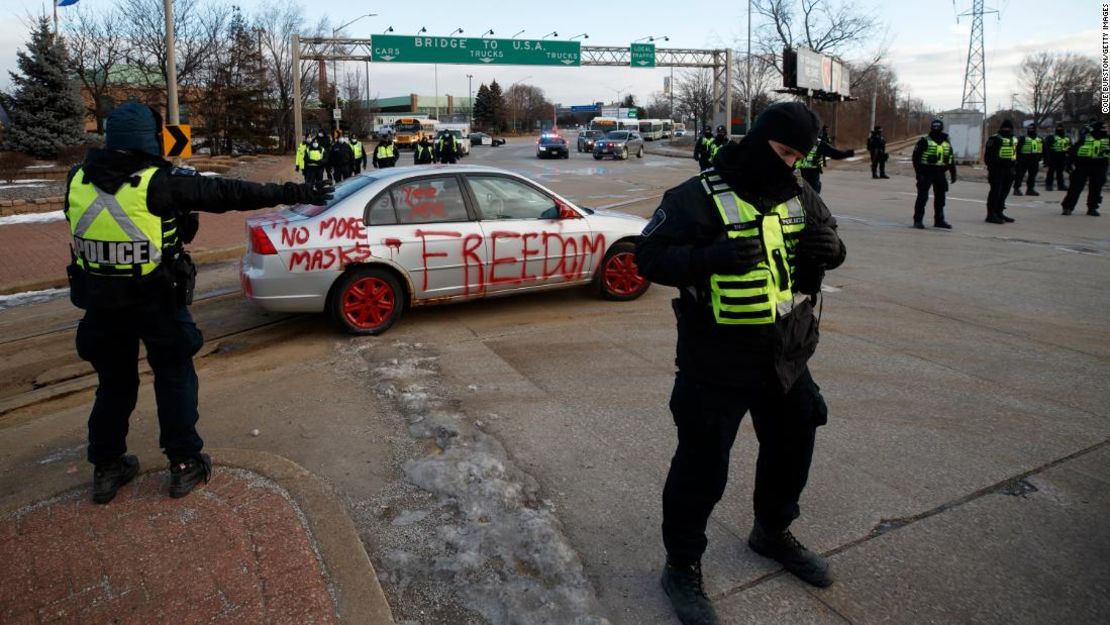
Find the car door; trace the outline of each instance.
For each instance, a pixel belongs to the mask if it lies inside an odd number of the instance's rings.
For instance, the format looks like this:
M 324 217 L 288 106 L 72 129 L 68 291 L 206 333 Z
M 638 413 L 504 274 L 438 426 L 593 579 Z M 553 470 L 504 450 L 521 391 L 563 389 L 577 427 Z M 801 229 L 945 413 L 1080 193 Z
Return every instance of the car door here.
M 461 181 L 456 174 L 411 177 L 395 184 L 374 198 L 366 207 L 367 234 L 371 248 L 403 269 L 409 278 L 415 300 L 426 300 L 438 298 L 474 297 L 484 294 L 484 280 L 482 276 L 486 263 L 486 251 L 482 230 L 467 205 Z
M 470 173 L 465 176 L 486 243 L 488 263 L 486 285 L 490 293 L 528 289 L 589 280 L 596 264 L 604 253 L 604 241 L 591 232 L 588 222 L 577 209 L 522 179 L 506 175 L 479 173 Z

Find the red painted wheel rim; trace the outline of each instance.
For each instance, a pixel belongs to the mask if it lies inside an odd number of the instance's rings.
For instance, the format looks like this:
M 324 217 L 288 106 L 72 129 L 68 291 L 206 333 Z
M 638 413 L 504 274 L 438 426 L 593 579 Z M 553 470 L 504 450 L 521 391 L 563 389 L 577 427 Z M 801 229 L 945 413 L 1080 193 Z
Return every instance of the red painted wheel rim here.
M 395 304 L 395 295 L 391 286 L 382 279 L 375 277 L 367 277 L 358 280 L 349 285 L 343 294 L 342 307 L 344 318 L 354 327 L 362 329 L 370 329 L 381 325 L 387 321 L 392 314 Z
M 630 252 L 615 253 L 606 263 L 603 272 L 603 278 L 606 288 L 612 293 L 623 296 L 633 295 L 641 289 L 645 281 L 639 274 L 634 258 L 634 254 Z

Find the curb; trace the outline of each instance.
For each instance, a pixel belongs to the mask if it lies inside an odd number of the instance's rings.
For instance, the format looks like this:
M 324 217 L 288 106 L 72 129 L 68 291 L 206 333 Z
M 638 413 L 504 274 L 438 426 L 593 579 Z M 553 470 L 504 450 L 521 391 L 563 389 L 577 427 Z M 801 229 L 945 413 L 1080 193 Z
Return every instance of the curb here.
M 68 287 L 68 279 L 62 276 L 53 278 L 34 280 L 5 285 L 0 285 L 0 295 L 6 295 L 27 292 Z M 237 258 L 245 252 L 245 245 L 197 251 L 191 255 L 197 265 L 221 262 Z
M 394 625 L 395 621 L 375 571 L 352 520 L 332 489 L 318 477 L 292 460 L 269 452 L 230 448 L 208 448 L 215 465 L 244 469 L 258 474 L 281 486 L 289 495 L 307 520 L 307 529 L 315 541 L 334 593 L 335 605 L 340 622 L 346 625 Z M 0 516 L 11 514 L 24 507 L 56 498 L 74 490 L 71 485 L 57 490 L 58 484 L 47 480 L 48 494 L 23 492 L 8 498 L 0 508 Z M 141 471 L 145 474 L 166 470 L 161 467 Z

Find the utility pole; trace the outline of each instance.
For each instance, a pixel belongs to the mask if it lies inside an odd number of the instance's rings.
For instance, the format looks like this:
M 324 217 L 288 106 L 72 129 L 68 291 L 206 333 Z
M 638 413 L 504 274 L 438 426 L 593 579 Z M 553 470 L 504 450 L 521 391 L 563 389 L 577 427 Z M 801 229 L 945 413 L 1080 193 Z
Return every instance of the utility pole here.
M 166 29 L 166 36 L 167 92 L 168 101 L 167 112 L 169 125 L 176 125 L 180 123 L 179 115 L 177 86 L 176 79 L 174 18 L 173 13 L 172 0 L 163 0 Z
M 874 89 L 872 94 L 870 112 L 870 123 L 869 130 L 873 130 L 875 126 L 876 116 L 877 89 Z
M 986 113 L 985 66 L 985 52 L 983 26 L 983 13 L 999 13 L 995 10 L 984 10 L 984 0 L 972 0 L 972 8 L 970 13 L 964 13 L 957 16 L 957 22 L 960 16 L 972 16 L 972 21 L 961 108 Z
M 751 73 L 751 26 L 752 4 L 751 0 L 748 0 L 747 27 L 747 38 L 746 91 L 747 99 L 746 106 L 745 133 L 746 135 L 753 122 L 752 117 L 752 96 Z
M 473 97 L 472 82 L 473 74 L 467 74 L 468 82 L 468 92 L 469 124 L 473 129 Z

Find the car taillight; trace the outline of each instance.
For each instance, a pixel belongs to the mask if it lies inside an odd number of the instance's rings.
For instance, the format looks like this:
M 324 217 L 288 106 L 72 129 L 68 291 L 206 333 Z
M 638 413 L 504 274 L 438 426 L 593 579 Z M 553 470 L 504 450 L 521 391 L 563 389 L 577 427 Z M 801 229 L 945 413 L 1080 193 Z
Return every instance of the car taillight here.
M 250 239 L 252 251 L 261 255 L 275 255 L 277 252 L 271 241 L 265 233 L 261 225 L 249 226 Z

